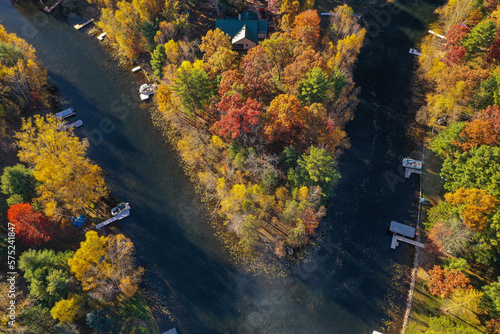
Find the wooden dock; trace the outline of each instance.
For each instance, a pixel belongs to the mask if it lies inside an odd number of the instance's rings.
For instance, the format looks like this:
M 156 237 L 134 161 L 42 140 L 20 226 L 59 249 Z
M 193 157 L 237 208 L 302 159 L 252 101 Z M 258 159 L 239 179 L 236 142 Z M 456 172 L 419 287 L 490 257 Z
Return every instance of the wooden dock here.
M 82 120 L 78 120 L 74 122 L 66 125 L 63 125 L 61 128 L 62 131 L 67 130 L 74 127 L 77 128 L 83 125 L 83 121 Z
M 57 0 L 55 4 L 50 7 L 47 7 L 47 5 L 44 9 L 45 12 L 49 13 L 55 8 L 63 1 L 61 0 Z
M 96 229 L 100 229 L 99 230 L 103 227 L 111 223 L 125 218 L 129 216 L 130 216 L 130 208 L 129 208 L 119 212 L 117 215 L 105 221 L 100 223 L 101 224 L 96 225 Z
M 78 24 L 73 27 L 77 30 L 80 30 L 81 29 L 89 24 L 95 20 L 93 19 L 89 19 L 89 20 L 81 24 Z
M 391 248 L 394 249 L 398 246 L 399 242 L 400 241 L 416 246 L 416 247 L 425 248 L 425 246 L 424 244 L 411 239 L 405 237 L 400 235 L 394 234 L 392 240 L 391 244 Z
M 420 174 L 421 175 L 426 174 L 421 170 L 420 170 L 409 168 L 405 168 L 405 178 L 409 178 L 412 173 L 416 174 Z

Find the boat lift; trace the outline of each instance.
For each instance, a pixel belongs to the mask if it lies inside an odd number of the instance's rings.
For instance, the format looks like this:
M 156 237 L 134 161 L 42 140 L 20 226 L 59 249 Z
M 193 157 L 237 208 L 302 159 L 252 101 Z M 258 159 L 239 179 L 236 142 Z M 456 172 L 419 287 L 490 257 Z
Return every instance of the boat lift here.
M 424 55 L 416 50 L 418 49 L 411 48 L 409 49 L 409 53 L 415 55 L 420 56 Z
M 421 248 L 425 248 L 424 244 L 414 240 L 415 236 L 415 228 L 410 226 L 393 221 L 392 220 L 389 229 L 393 234 L 391 245 L 391 248 L 394 249 L 399 245 L 399 241 L 401 241 Z
M 154 84 L 144 84 L 140 86 L 139 92 L 141 100 L 145 100 L 149 98 L 150 96 L 150 95 L 154 94 L 157 89 L 157 86 Z
M 422 172 L 423 162 L 421 161 L 415 160 L 408 157 L 403 159 L 402 164 L 403 168 L 405 168 L 405 178 L 409 178 L 412 173 L 417 174 L 424 174 L 423 170 Z

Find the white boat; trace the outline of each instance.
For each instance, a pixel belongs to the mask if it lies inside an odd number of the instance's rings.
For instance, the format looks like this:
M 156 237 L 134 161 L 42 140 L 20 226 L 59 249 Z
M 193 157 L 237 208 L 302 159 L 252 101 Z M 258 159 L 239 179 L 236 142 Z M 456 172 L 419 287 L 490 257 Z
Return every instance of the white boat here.
M 100 34 L 97 38 L 98 38 L 98 40 L 102 41 L 106 35 L 105 31 L 104 33 Z
M 141 68 L 141 66 L 136 66 L 138 67 L 134 67 L 131 71 L 134 73 L 140 70 Z
M 423 54 L 419 52 L 418 53 L 417 49 L 411 48 L 410 47 L 409 53 L 415 55 L 421 56 Z
M 64 131 L 74 127 L 75 128 L 77 128 L 83 125 L 83 121 L 82 120 L 78 120 L 74 122 L 66 125 L 62 124 L 61 128 L 60 129 Z
M 141 100 L 145 100 L 149 98 L 150 95 L 154 94 L 157 89 L 157 86 L 154 84 L 144 84 L 140 86 L 139 92 L 141 99 Z
M 69 108 L 55 114 L 56 117 L 61 119 L 65 119 L 72 116 L 76 114 L 75 110 L 73 108 Z

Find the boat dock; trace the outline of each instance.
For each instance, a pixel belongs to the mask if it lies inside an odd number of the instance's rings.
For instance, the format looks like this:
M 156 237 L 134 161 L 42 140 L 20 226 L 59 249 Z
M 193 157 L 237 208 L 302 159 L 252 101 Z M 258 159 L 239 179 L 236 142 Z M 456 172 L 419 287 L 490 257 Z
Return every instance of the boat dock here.
M 63 125 L 61 128 L 62 131 L 67 130 L 74 127 L 75 128 L 77 128 L 83 125 L 83 121 L 82 120 L 78 120 L 74 122 L 66 125 Z
M 128 203 L 124 203 L 122 202 L 116 207 L 111 210 L 113 217 L 97 225 L 96 224 L 96 229 L 100 229 L 105 226 L 109 224 L 118 220 L 121 220 L 131 215 L 131 207 Z
M 55 4 L 50 7 L 47 7 L 47 5 L 44 9 L 45 12 L 49 13 L 55 8 L 63 1 L 61 0 L 57 0 Z
M 413 245 L 417 247 L 425 248 L 425 245 L 421 243 L 414 240 L 415 234 L 416 229 L 413 227 L 393 221 L 391 221 L 389 229 L 393 234 L 391 245 L 391 248 L 394 249 L 398 246 L 400 241 Z
M 419 56 L 424 55 L 416 50 L 418 49 L 411 48 L 410 47 L 409 53 L 415 55 Z
M 100 229 L 105 226 L 110 224 L 111 223 L 125 218 L 129 216 L 130 216 L 130 208 L 128 209 L 126 209 L 120 212 L 115 216 L 105 221 L 100 223 L 101 224 L 96 225 L 96 229 Z
M 55 117 L 62 119 L 65 119 L 72 116 L 76 114 L 75 110 L 73 108 L 69 108 L 55 114 Z
M 95 20 L 93 19 L 89 19 L 89 20 L 81 24 L 77 24 L 73 27 L 77 30 L 80 30 L 81 29 L 89 24 Z

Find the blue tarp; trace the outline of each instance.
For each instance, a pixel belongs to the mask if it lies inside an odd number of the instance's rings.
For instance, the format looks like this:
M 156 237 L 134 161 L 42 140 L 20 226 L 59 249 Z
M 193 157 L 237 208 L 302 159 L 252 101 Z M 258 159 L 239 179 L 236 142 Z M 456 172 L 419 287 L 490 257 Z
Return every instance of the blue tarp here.
M 81 228 L 84 224 L 87 221 L 85 216 L 81 215 L 80 216 L 76 218 L 72 218 L 72 225 L 78 228 Z

